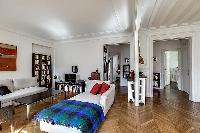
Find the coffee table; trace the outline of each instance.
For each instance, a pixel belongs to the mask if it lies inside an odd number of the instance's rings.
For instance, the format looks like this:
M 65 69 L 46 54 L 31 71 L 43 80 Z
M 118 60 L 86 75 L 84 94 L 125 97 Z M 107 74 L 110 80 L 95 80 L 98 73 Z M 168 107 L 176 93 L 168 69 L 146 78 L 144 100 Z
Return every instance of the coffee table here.
M 21 98 L 15 100 L 15 102 L 22 104 L 27 106 L 27 118 L 29 121 L 30 115 L 31 104 L 36 103 L 40 101 L 44 100 L 48 98 L 51 98 L 51 102 L 53 103 L 53 98 L 57 95 L 64 93 L 65 95 L 65 100 L 66 98 L 66 92 L 64 90 L 48 89 L 49 90 L 39 93 L 35 94 Z

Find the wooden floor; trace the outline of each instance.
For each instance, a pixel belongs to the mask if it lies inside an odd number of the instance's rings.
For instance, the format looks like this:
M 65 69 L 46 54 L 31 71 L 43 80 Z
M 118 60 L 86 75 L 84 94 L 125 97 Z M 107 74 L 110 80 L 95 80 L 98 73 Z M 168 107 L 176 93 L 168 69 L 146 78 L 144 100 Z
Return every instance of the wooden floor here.
M 154 94 L 154 98 L 147 98 L 147 104 L 139 107 L 135 107 L 133 103 L 127 103 L 127 88 L 122 87 L 117 89 L 115 101 L 111 109 L 107 114 L 106 119 L 99 128 L 98 133 L 158 133 L 200 133 L 200 103 L 196 103 L 190 102 L 187 94 L 183 92 L 179 91 L 175 89 L 170 89 L 170 87 L 166 87 L 165 91 L 161 91 L 160 97 L 157 93 Z M 20 106 L 16 108 L 16 112 L 14 118 L 15 133 L 41 133 L 38 125 L 35 126 L 33 121 L 26 121 L 26 110 L 25 106 Z M 37 112 L 41 110 L 41 109 L 50 105 L 50 99 L 45 101 L 38 104 L 33 105 L 32 110 L 32 117 Z M 9 125 L 6 122 L 3 126 L 3 132 L 9 133 L 10 131 Z M 56 100 L 64 98 L 60 97 Z

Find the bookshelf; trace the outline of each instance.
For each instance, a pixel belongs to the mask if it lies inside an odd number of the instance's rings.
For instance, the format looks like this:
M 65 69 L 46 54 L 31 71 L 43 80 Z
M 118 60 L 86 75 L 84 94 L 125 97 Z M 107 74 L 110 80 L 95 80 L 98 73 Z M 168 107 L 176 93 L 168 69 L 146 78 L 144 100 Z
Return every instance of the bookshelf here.
M 33 53 L 32 56 L 32 75 L 33 77 L 37 77 L 38 83 L 39 81 L 39 86 L 44 87 L 51 88 L 52 86 L 52 73 L 51 60 L 51 56 L 47 55 Z

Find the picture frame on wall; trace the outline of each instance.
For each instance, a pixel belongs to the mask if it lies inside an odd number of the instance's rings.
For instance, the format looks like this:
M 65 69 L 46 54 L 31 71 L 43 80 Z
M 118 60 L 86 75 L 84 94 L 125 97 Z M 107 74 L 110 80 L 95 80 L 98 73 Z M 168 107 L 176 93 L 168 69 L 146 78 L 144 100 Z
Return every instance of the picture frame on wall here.
M 123 78 L 124 78 L 128 79 L 130 72 L 130 65 L 123 65 Z
M 17 67 L 16 69 L 17 52 L 17 46 L 8 44 L 0 43 L 0 71 L 16 71 Z
M 125 58 L 125 63 L 129 63 L 130 59 L 131 58 Z

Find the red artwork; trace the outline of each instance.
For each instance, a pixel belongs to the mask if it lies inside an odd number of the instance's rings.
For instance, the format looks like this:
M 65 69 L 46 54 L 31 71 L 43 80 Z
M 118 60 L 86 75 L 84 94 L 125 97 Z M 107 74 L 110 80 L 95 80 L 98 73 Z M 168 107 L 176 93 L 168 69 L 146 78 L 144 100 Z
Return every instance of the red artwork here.
M 16 65 L 17 51 L 17 47 L 15 46 L 6 44 L 0 43 L 0 71 L 16 71 Z

